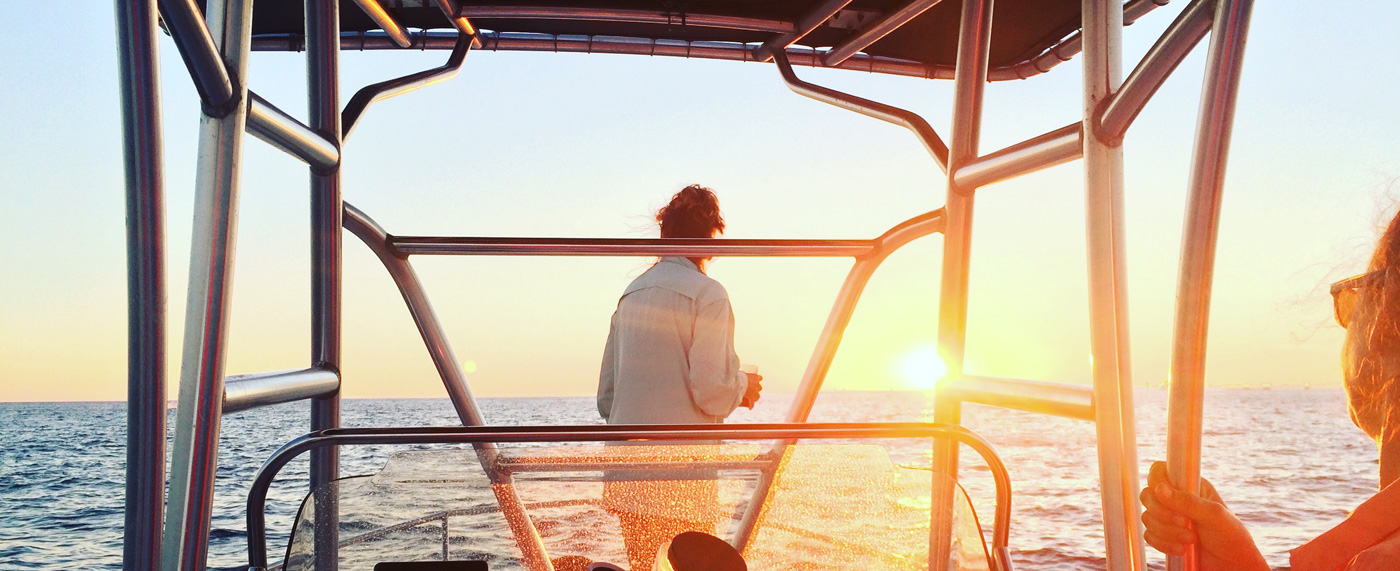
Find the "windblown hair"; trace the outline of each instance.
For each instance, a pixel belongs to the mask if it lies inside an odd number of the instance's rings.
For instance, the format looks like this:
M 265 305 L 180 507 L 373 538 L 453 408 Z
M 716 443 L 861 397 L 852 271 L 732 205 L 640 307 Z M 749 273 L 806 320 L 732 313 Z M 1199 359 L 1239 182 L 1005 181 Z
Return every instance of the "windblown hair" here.
M 1400 212 L 1391 220 L 1379 240 L 1368 266 L 1370 272 L 1385 271 L 1377 286 L 1365 288 L 1360 292 L 1362 302 L 1378 308 L 1368 331 L 1354 332 L 1367 337 L 1371 354 L 1366 359 L 1387 360 L 1391 363 L 1400 362 Z M 1400 430 L 1400 382 L 1393 365 L 1365 367 L 1374 374 L 1348 379 L 1347 390 L 1351 395 L 1353 420 L 1366 432 L 1376 438 L 1394 438 Z M 1356 410 L 1359 403 L 1372 410 L 1366 411 Z
M 669 203 L 658 211 L 655 218 L 659 225 L 661 238 L 711 238 L 723 232 L 725 223 L 719 208 L 717 197 L 711 189 L 700 185 L 690 185 L 681 190 L 672 197 Z

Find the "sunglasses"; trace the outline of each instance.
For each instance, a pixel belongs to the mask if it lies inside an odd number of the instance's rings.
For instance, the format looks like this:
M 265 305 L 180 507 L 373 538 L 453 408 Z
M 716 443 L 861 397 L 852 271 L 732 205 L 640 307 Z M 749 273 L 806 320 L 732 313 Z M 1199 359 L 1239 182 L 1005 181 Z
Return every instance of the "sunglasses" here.
M 1387 270 L 1383 269 L 1362 274 L 1338 281 L 1331 285 L 1330 292 L 1334 301 L 1334 317 L 1343 328 L 1347 328 L 1358 301 L 1362 289 L 1380 285 L 1385 276 Z

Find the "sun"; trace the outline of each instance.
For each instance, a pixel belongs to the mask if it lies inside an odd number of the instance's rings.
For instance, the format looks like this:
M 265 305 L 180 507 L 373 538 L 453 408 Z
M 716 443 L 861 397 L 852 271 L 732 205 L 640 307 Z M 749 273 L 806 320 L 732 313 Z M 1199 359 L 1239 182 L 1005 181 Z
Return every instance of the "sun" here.
M 935 388 L 939 380 L 946 375 L 947 371 L 946 367 L 938 354 L 936 347 L 930 346 L 922 346 L 908 353 L 900 360 L 899 371 L 906 384 L 912 388 L 927 390 L 931 390 Z

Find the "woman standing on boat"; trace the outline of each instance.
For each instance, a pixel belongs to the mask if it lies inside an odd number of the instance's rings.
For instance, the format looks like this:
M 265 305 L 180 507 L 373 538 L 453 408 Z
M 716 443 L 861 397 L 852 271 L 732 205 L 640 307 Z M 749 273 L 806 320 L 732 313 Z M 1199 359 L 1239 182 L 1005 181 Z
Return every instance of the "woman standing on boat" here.
M 1359 506 L 1344 522 L 1290 553 L 1291 571 L 1400 571 L 1400 466 L 1400 214 L 1396 215 L 1382 236 L 1365 274 L 1337 282 L 1331 289 L 1336 319 L 1346 330 L 1342 363 L 1350 413 L 1354 423 L 1376 441 L 1379 451 L 1379 493 Z M 1147 486 L 1142 492 L 1146 542 L 1166 554 L 1183 554 L 1186 544 L 1197 544 L 1201 571 L 1267 571 L 1269 567 L 1242 522 L 1229 510 L 1212 485 L 1202 478 L 1199 496 L 1179 490 L 1169 482 L 1165 464 L 1157 461 L 1151 468 Z M 1187 529 L 1188 520 L 1194 529 Z
M 612 319 L 601 368 L 597 400 L 599 413 L 609 424 L 673 424 L 720 423 L 739 406 L 752 407 L 759 397 L 761 376 L 740 371 L 740 362 L 734 350 L 734 320 L 726 289 L 703 272 L 708 258 L 664 257 L 631 283 L 624 291 Z M 603 503 L 620 518 L 632 571 L 648 571 L 660 545 L 683 531 L 714 532 L 716 493 L 712 475 L 693 473 L 686 480 L 635 481 L 644 477 L 633 473 L 609 473 Z M 679 191 L 655 216 L 662 238 L 710 239 L 723 232 L 725 226 L 715 193 L 706 187 L 691 185 Z

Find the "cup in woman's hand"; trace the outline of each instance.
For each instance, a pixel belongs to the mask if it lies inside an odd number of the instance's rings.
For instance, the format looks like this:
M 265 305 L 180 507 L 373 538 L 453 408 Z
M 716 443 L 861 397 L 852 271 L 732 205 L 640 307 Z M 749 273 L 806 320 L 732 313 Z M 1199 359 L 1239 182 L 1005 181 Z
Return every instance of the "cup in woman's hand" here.
M 741 365 L 740 370 L 746 375 L 748 382 L 746 392 L 739 405 L 752 409 L 754 405 L 759 399 L 762 388 L 761 385 L 762 376 L 758 373 L 758 366 L 754 365 Z

